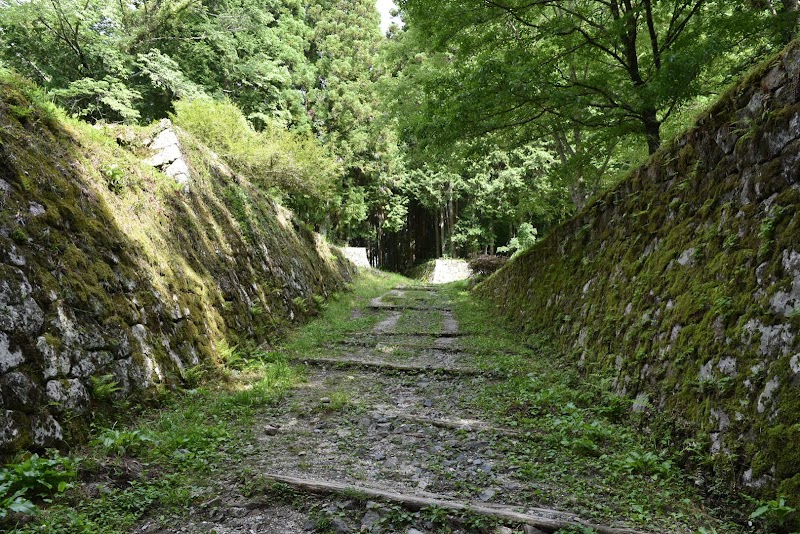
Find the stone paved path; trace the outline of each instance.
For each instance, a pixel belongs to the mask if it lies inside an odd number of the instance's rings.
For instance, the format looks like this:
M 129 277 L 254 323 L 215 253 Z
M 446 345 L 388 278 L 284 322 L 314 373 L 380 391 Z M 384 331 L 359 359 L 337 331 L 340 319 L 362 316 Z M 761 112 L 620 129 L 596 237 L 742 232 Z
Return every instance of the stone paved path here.
M 461 330 L 447 300 L 434 288 L 396 288 L 353 315 L 378 314 L 373 327 L 325 350 L 323 356 L 300 356 L 297 363 L 308 365 L 308 380 L 277 407 L 267 409 L 258 417 L 256 441 L 243 451 L 248 467 L 244 479 L 215 481 L 219 496 L 198 506 L 180 525 L 165 528 L 152 519 L 135 531 L 201 533 L 406 532 L 413 534 L 436 532 L 554 532 L 545 526 L 548 521 L 579 523 L 583 520 L 571 514 L 535 508 L 530 483 L 522 478 L 511 454 L 522 439 L 513 429 L 497 428 L 475 401 L 475 392 L 498 378 L 482 373 L 462 341 L 471 334 Z M 480 514 L 449 514 L 434 506 L 415 514 L 393 502 L 364 496 L 363 491 L 375 491 L 523 514 L 542 519 L 541 529 L 506 519 L 485 531 Z M 315 497 L 302 485 L 274 484 L 274 477 L 285 477 L 314 484 L 344 485 L 349 489 Z M 630 532 L 625 525 L 608 525 L 606 532 Z

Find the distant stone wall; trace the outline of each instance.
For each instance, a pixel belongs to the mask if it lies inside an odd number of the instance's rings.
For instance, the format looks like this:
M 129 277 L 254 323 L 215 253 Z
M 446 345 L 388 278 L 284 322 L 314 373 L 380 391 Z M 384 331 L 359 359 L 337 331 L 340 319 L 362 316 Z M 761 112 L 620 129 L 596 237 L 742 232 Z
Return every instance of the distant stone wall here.
M 344 256 L 357 267 L 367 269 L 371 267 L 368 256 L 366 247 L 342 247 L 341 250 Z
M 96 381 L 111 382 L 117 399 L 151 388 L 180 384 L 189 368 L 198 364 L 217 365 L 227 349 L 238 346 L 239 350 L 271 342 L 317 307 L 320 299 L 341 288 L 354 271 L 351 264 L 241 176 L 232 173 L 219 158 L 182 133 L 161 125 L 158 131 L 96 129 L 87 125 L 66 124 L 45 111 L 19 113 L 32 107 L 23 89 L 1 86 L 0 95 L 0 187 L 0 458 L 20 449 L 58 446 L 84 438 L 89 414 L 105 402 Z M 147 148 L 146 137 L 156 133 L 179 153 L 157 162 L 151 159 L 168 146 Z M 150 157 L 149 165 L 181 167 L 167 176 L 142 162 Z
M 472 273 L 467 261 L 462 259 L 436 259 L 431 282 L 433 284 L 441 284 L 468 279 Z
M 800 51 L 796 42 L 774 61 L 733 90 L 699 120 L 695 128 L 658 152 L 647 164 L 482 284 L 477 291 L 494 302 L 502 313 L 527 333 L 548 332 L 587 369 L 604 369 L 615 374 L 618 390 L 636 398 L 635 409 L 670 415 L 699 436 L 708 435 L 708 446 L 721 465 L 730 467 L 740 483 L 752 489 L 764 488 L 789 496 L 796 507 L 800 498 Z

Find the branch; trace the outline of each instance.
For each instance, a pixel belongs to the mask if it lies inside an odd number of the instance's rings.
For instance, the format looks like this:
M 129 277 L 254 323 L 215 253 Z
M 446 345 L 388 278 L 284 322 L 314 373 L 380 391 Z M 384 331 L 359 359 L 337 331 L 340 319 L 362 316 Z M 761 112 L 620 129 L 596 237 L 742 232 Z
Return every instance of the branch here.
M 661 61 L 658 43 L 658 38 L 654 24 L 652 6 L 652 0 L 644 0 L 647 24 L 650 37 L 651 46 L 656 70 L 660 70 L 661 66 Z
M 659 55 L 668 49 L 675 42 L 685 29 L 690 19 L 694 17 L 706 0 L 697 0 L 697 1 L 691 11 L 683 20 L 674 31 L 674 33 L 668 34 L 662 47 L 659 52 Z

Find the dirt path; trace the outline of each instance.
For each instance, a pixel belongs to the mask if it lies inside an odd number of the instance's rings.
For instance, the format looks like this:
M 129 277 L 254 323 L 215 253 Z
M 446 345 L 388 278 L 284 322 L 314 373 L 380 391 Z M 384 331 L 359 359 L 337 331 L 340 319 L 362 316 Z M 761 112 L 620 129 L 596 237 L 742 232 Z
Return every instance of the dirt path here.
M 263 410 L 257 420 L 255 441 L 241 450 L 243 471 L 210 483 L 216 496 L 200 504 L 178 523 L 150 519 L 135 531 L 145 533 L 205 533 L 402 532 L 412 534 L 439 532 L 556 532 L 558 527 L 591 525 L 599 532 L 635 532 L 630 523 L 612 522 L 601 525 L 573 514 L 539 507 L 536 487 L 516 462 L 533 436 L 496 424 L 483 404 L 476 402 L 476 393 L 501 379 L 481 370 L 472 349 L 465 342 L 472 333 L 462 330 L 447 298 L 434 288 L 395 288 L 352 316 L 377 315 L 372 327 L 345 340 L 297 358 L 297 363 L 307 365 L 307 381 L 278 406 Z

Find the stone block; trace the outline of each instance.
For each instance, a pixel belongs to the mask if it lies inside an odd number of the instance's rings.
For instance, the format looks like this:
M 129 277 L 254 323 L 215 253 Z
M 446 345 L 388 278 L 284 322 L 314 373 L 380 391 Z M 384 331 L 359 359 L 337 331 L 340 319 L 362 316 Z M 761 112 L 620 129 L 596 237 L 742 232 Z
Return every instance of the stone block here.
M 22 364 L 25 360 L 24 356 L 19 348 L 12 349 L 11 347 L 12 343 L 7 334 L 0 332 L 0 375 Z
M 77 379 L 64 379 L 60 380 L 52 380 L 47 383 L 45 390 L 48 400 L 54 411 L 59 413 L 66 412 L 71 412 L 77 414 L 82 414 L 88 411 L 90 403 L 89 393 L 83 383 Z
M 0 378 L 0 392 L 5 407 L 9 409 L 30 413 L 36 410 L 41 399 L 41 391 L 39 387 L 31 381 L 30 377 L 20 372 L 14 371 L 8 373 Z

